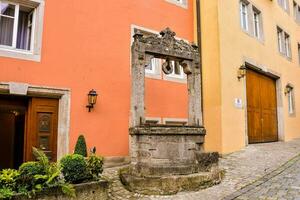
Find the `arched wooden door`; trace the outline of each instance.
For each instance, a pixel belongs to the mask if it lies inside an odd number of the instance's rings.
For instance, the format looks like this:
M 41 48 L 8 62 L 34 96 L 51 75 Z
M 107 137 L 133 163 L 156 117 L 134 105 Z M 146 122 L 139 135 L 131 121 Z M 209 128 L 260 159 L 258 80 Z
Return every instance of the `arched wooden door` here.
M 257 73 L 252 70 L 247 70 L 246 80 L 247 88 L 247 115 L 248 133 L 248 137 L 249 143 L 272 142 L 278 140 L 278 132 L 277 111 L 276 88 L 276 80 L 264 75 Z

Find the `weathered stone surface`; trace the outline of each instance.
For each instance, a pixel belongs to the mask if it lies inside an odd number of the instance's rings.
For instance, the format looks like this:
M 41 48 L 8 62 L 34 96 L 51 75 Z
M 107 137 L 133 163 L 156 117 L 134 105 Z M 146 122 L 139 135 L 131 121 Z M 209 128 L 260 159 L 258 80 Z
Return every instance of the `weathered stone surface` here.
M 185 126 L 140 126 L 138 127 L 130 128 L 131 142 L 131 164 L 133 169 L 135 169 L 135 174 L 152 176 L 175 175 L 197 173 L 199 168 L 196 158 L 196 153 L 200 153 L 202 150 L 202 145 L 204 141 L 205 130 L 203 127 Z
M 134 169 L 128 168 L 120 170 L 120 178 L 122 182 L 128 190 L 138 193 L 148 195 L 166 195 L 175 194 L 181 191 L 196 191 L 200 189 L 206 188 L 219 183 L 222 178 L 222 172 L 216 168 L 208 172 L 194 173 L 195 174 L 185 175 L 161 176 L 157 177 L 135 176 Z
M 200 171 L 208 171 L 212 168 L 211 167 L 219 165 L 218 164 L 219 158 L 219 154 L 216 152 L 207 153 L 201 152 L 202 153 L 197 152 L 196 154 L 196 158 L 198 162 L 199 170 Z
M 95 199 L 107 200 L 108 198 L 108 182 L 103 180 L 102 181 L 94 182 L 79 184 L 75 185 L 76 193 L 76 198 L 71 198 L 75 200 L 77 199 L 80 200 L 97 200 Z M 67 200 L 71 199 L 70 197 L 63 194 L 60 190 L 56 189 L 52 189 L 38 194 L 34 197 L 30 199 L 47 200 Z M 16 200 L 23 200 L 28 199 L 28 197 L 20 195 L 18 195 L 11 199 Z

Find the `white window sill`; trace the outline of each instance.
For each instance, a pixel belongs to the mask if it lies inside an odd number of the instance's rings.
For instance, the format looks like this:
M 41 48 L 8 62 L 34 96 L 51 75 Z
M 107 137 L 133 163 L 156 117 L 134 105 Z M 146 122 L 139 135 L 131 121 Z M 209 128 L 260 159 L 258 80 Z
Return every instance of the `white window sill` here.
M 163 80 L 175 82 L 180 83 L 182 83 L 186 84 L 187 83 L 187 79 L 186 76 L 182 77 L 177 76 L 167 75 L 164 74 L 163 76 Z
M 21 50 L 15 49 L 4 48 L 0 48 L 0 56 L 3 57 L 13 58 L 25 60 L 40 62 L 42 56 L 34 54 L 32 52 L 28 51 Z
M 187 1 L 187 0 L 186 1 L 182 3 L 178 2 L 175 0 L 165 0 L 168 2 L 176 5 L 183 8 L 187 9 L 188 8 Z

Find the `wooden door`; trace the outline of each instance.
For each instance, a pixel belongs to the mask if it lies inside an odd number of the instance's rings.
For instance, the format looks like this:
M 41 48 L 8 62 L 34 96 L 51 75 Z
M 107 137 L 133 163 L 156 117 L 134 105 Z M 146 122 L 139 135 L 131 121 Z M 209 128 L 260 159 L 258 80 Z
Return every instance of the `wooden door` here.
M 28 111 L 27 124 L 27 128 L 25 139 L 26 137 L 25 144 L 25 161 L 34 160 L 32 153 L 32 147 L 36 147 L 44 151 L 51 161 L 56 161 L 57 153 L 57 139 L 58 117 L 58 100 L 56 99 L 36 98 L 32 98 L 29 103 Z
M 247 70 L 247 115 L 248 131 L 248 135 L 249 143 L 270 142 L 278 140 L 277 125 L 277 113 L 276 90 L 276 81 L 269 77 L 262 75 L 251 70 Z

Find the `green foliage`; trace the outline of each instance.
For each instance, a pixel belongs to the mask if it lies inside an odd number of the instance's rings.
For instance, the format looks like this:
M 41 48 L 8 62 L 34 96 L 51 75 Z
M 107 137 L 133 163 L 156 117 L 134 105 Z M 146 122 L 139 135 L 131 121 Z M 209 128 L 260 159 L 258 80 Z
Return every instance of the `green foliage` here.
M 74 154 L 78 154 L 84 156 L 82 157 L 87 157 L 87 148 L 85 138 L 83 135 L 80 135 L 78 138 L 75 148 Z
M 64 177 L 67 182 L 72 183 L 81 183 L 85 181 L 90 180 L 92 177 L 87 168 L 87 162 L 86 164 L 85 159 L 82 155 L 74 154 L 72 155 L 68 155 L 64 157 L 60 160 L 60 163 L 62 168 L 62 172 Z
M 14 189 L 16 185 L 16 179 L 19 175 L 19 172 L 17 170 L 11 169 L 5 169 L 0 172 L 0 188 L 9 188 Z
M 103 157 L 98 156 L 94 154 L 92 154 L 87 158 L 86 163 L 87 161 L 87 167 L 90 173 L 93 177 L 95 179 L 99 179 L 100 177 L 101 172 L 102 174 L 103 168 L 102 169 L 103 162 Z
M 12 189 L 8 188 L 0 188 L 0 199 L 7 199 L 11 198 L 14 194 L 14 191 Z
M 73 187 L 65 182 L 63 178 L 60 176 L 61 172 L 59 167 L 57 163 L 50 163 L 47 157 L 44 153 L 33 147 L 33 153 L 38 161 L 34 162 L 28 162 L 21 165 L 19 169 L 20 174 L 18 180 L 18 192 L 31 196 L 43 190 L 55 187 L 61 188 L 62 192 L 70 196 L 75 196 L 75 191 Z

